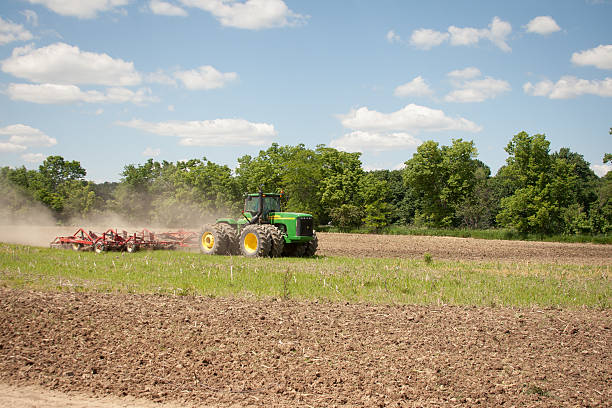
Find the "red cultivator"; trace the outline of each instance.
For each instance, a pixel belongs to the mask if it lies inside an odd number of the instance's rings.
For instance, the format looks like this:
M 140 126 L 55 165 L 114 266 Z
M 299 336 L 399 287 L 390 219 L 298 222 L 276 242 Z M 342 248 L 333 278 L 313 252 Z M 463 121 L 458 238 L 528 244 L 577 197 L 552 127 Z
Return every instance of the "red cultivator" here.
M 198 236 L 197 232 L 180 230 L 175 232 L 167 232 L 156 234 L 146 229 L 130 234 L 126 231 L 119 233 L 115 230 L 109 229 L 103 233 L 99 234 L 79 228 L 72 236 L 57 237 L 50 243 L 50 247 L 55 248 L 71 248 L 74 250 L 93 250 L 97 253 L 108 251 L 120 251 L 133 252 L 140 249 L 159 249 L 194 248 L 198 247 Z

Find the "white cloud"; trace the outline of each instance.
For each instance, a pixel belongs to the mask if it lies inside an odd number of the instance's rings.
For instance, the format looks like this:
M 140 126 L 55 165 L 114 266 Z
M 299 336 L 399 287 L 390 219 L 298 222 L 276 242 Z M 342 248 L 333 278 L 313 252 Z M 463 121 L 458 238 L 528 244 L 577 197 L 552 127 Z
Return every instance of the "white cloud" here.
M 612 97 L 612 78 L 607 78 L 603 80 L 589 80 L 577 78 L 573 76 L 565 76 L 555 83 L 549 80 L 545 80 L 535 84 L 528 82 L 524 84 L 523 89 L 525 93 L 535 96 L 545 96 L 551 99 L 568 99 L 577 97 L 583 95 L 592 95 L 604 97 Z
M 21 156 L 24 161 L 31 163 L 42 163 L 46 157 L 46 156 L 41 153 L 26 153 Z
M 27 149 L 27 147 L 20 145 L 8 142 L 0 142 L 0 153 L 10 153 L 19 152 L 23 151 Z
M 33 38 L 33 35 L 21 25 L 13 23 L 0 17 L 0 45 L 4 45 L 16 41 L 27 41 Z
M 97 13 L 111 10 L 117 7 L 123 6 L 128 4 L 130 0 L 47 0 L 27 0 L 33 4 L 40 4 L 61 15 L 82 18 L 92 18 L 96 17 Z
M 401 37 L 392 30 L 389 30 L 387 33 L 386 38 L 389 43 L 394 43 L 394 42 L 398 43 L 401 42 Z
M 157 157 L 160 155 L 161 151 L 161 149 L 159 148 L 155 148 L 147 147 L 142 153 L 143 156 L 150 157 Z
M 41 104 L 65 104 L 81 102 L 88 103 L 126 103 L 143 104 L 149 102 L 157 102 L 159 99 L 151 95 L 151 90 L 147 88 L 142 88 L 136 91 L 125 88 L 119 87 L 108 88 L 103 92 L 95 90 L 85 91 L 74 85 L 48 84 L 16 84 L 12 83 L 7 87 L 7 92 L 11 99 L 24 101 Z
M 261 146 L 270 143 L 276 132 L 273 125 L 265 123 L 257 123 L 249 122 L 243 119 L 219 119 L 200 121 L 178 121 L 156 122 L 147 122 L 137 119 L 126 122 L 117 122 L 116 124 L 164 136 L 172 136 L 180 138 L 179 144 L 186 146 L 240 146 L 244 145 Z
M 403 149 L 414 149 L 420 145 L 422 141 L 406 133 L 373 133 L 361 131 L 355 131 L 344 135 L 340 138 L 330 142 L 330 147 L 345 151 L 352 152 L 377 151 L 375 152 Z
M 604 177 L 608 172 L 612 171 L 612 164 L 606 163 L 607 164 L 596 165 L 592 165 L 590 166 L 597 176 L 602 177 Z
M 30 46 L 17 48 L 13 50 L 12 56 L 2 62 L 1 69 L 6 73 L 35 82 L 42 83 L 69 84 L 93 84 L 115 86 L 127 86 L 136 85 L 141 82 L 141 75 L 135 71 L 133 63 L 113 58 L 108 55 L 82 51 L 77 47 L 62 43 L 56 43 L 39 49 L 34 49 Z
M 449 34 L 429 29 L 418 29 L 413 32 L 411 36 L 410 43 L 414 46 L 421 49 L 427 50 L 439 45 L 445 41 L 449 38 Z
M 556 22 L 551 16 L 538 16 L 531 20 L 526 26 L 527 32 L 534 33 L 542 35 L 548 35 L 561 30 L 561 29 Z
M 38 26 L 38 16 L 36 12 L 32 10 L 25 10 L 20 13 L 26 17 L 26 21 L 33 26 L 36 27 Z
M 16 124 L 0 128 L 0 135 L 5 136 L 9 136 L 8 140 L 0 140 L 0 152 L 11 152 L 9 153 L 21 152 L 25 150 L 29 147 L 50 147 L 57 144 L 57 139 L 50 137 L 40 130 L 24 124 Z
M 370 110 L 366 107 L 351 110 L 347 115 L 339 115 L 342 125 L 346 128 L 371 132 L 407 132 L 423 130 L 430 131 L 457 130 L 475 132 L 481 131 L 481 127 L 477 125 L 473 122 L 461 117 L 453 118 L 449 117 L 443 111 L 413 104 L 410 104 L 397 111 L 388 114 Z
M 157 83 L 165 85 L 175 85 L 177 84 L 175 79 L 166 74 L 161 70 L 157 70 L 156 72 L 147 74 L 144 76 L 144 80 L 149 83 Z
M 571 60 L 574 64 L 583 66 L 587 65 L 591 65 L 601 69 L 612 69 L 612 45 L 599 45 L 598 47 L 580 52 L 573 53 Z
M 433 92 L 425 81 L 421 76 L 417 76 L 411 81 L 405 84 L 399 86 L 394 90 L 394 95 L 399 97 L 414 96 L 428 96 L 433 94 Z
M 149 4 L 150 9 L 154 14 L 170 16 L 188 16 L 187 12 L 183 9 L 173 4 L 164 1 L 158 0 L 151 0 Z
M 481 76 L 481 72 L 478 68 L 474 67 L 470 67 L 460 70 L 454 70 L 448 73 L 447 76 L 454 79 L 470 79 Z
M 451 45 L 460 45 L 467 46 L 476 44 L 482 39 L 487 37 L 488 33 L 488 29 L 478 29 L 469 27 L 463 28 L 458 27 L 454 26 L 449 26 L 448 31 L 450 34 L 450 41 Z
M 512 30 L 511 24 L 502 20 L 498 17 L 495 17 L 489 25 L 489 32 L 487 38 L 500 49 L 505 52 L 511 52 L 511 47 L 507 43 L 507 37 L 511 34 Z
M 511 49 L 507 42 L 507 38 L 512 31 L 511 24 L 502 20 L 498 17 L 494 17 L 487 28 L 460 27 L 452 26 L 448 27 L 447 33 L 445 33 L 429 29 L 419 29 L 414 31 L 411 37 L 410 43 L 416 47 L 426 50 L 441 44 L 446 40 L 450 40 L 450 44 L 454 46 L 466 46 L 478 44 L 483 39 L 487 39 L 503 51 L 508 53 Z
M 207 90 L 224 87 L 227 83 L 235 80 L 239 77 L 235 72 L 223 73 L 217 70 L 213 67 L 209 65 L 202 66 L 197 69 L 185 71 L 178 71 L 174 73 L 174 76 L 182 82 L 187 89 L 192 90 Z
M 448 102 L 481 102 L 486 100 L 495 98 L 499 93 L 510 91 L 511 89 L 510 84 L 506 81 L 487 77 L 483 79 L 467 81 L 457 85 L 458 89 L 455 90 L 446 95 L 444 99 Z
M 289 9 L 283 0 L 247 0 L 243 2 L 234 0 L 181 0 L 181 3 L 186 6 L 199 8 L 212 14 L 222 25 L 230 27 L 255 30 L 269 28 L 298 25 L 304 23 L 308 17 L 296 13 Z

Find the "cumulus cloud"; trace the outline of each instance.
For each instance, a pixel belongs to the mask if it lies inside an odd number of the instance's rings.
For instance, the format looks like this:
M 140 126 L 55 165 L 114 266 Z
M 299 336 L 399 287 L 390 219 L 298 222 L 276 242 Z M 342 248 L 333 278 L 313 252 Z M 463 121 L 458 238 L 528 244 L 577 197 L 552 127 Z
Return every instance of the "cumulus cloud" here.
M 173 4 L 164 1 L 158 0 L 151 0 L 149 3 L 149 7 L 151 11 L 155 14 L 159 15 L 174 16 L 188 16 L 187 12 L 183 9 Z
M 179 144 L 186 146 L 201 146 L 212 147 L 249 145 L 254 146 L 262 146 L 270 143 L 276 132 L 273 125 L 265 123 L 255 123 L 240 119 L 219 119 L 199 121 L 181 121 L 151 122 L 135 119 L 127 122 L 117 122 L 116 124 L 164 136 L 171 136 L 180 138 Z
M 371 110 L 366 107 L 351 110 L 348 114 L 338 116 L 342 124 L 345 128 L 353 130 L 337 139 L 331 141 L 329 146 L 346 151 L 382 151 L 402 149 L 414 149 L 423 142 L 412 134 L 422 131 L 460 130 L 474 132 L 480 131 L 481 127 L 470 121 L 461 117 L 453 118 L 446 115 L 443 111 L 413 104 L 410 104 L 397 111 L 389 113 L 383 113 Z
M 11 83 L 6 90 L 11 99 L 24 101 L 41 104 L 66 104 L 82 102 L 85 103 L 127 103 L 142 104 L 150 102 L 159 102 L 159 98 L 153 97 L 149 88 L 142 88 L 136 91 L 121 87 L 116 87 L 108 88 L 103 92 L 95 90 L 84 91 L 75 85 L 49 84 L 17 84 Z
M 573 53 L 571 60 L 574 64 L 583 66 L 587 65 L 591 65 L 601 69 L 612 69 L 612 45 L 599 45 L 598 47 L 580 52 Z
M 402 41 L 400 36 L 393 31 L 394 30 L 389 30 L 387 33 L 386 38 L 389 43 L 393 43 L 396 42 L 398 43 Z
M 27 149 L 27 147 L 20 145 L 8 142 L 1 142 L 0 140 L 0 153 L 12 153 L 19 152 L 23 151 Z
M 394 95 L 399 97 L 414 96 L 429 96 L 433 94 L 433 92 L 425 81 L 421 76 L 417 76 L 411 81 L 397 87 L 394 92 Z
M 531 20 L 526 26 L 526 31 L 532 33 L 543 35 L 548 35 L 561 30 L 561 29 L 556 22 L 551 16 L 538 16 Z
M 15 124 L 0 128 L 0 136 L 8 136 L 8 140 L 0 140 L 0 152 L 7 152 L 12 153 L 25 151 L 30 147 L 50 147 L 57 144 L 57 139 L 50 137 L 40 130 L 24 124 Z
M 422 141 L 407 133 L 391 133 L 387 134 L 381 133 L 373 133 L 362 131 L 354 131 L 330 142 L 330 147 L 349 152 L 356 152 L 373 151 L 377 152 L 384 151 L 402 149 L 414 149 L 420 145 Z
M 147 147 L 142 153 L 143 156 L 150 157 L 157 157 L 160 155 L 161 151 L 161 149 L 157 148 Z
M 0 45 L 5 45 L 12 42 L 19 41 L 27 41 L 32 39 L 33 35 L 21 25 L 13 23 L 0 17 Z
M 590 168 L 594 171 L 596 175 L 600 177 L 604 177 L 608 172 L 612 171 L 612 164 L 603 164 L 599 165 L 591 165 Z
M 348 114 L 338 116 L 342 124 L 345 128 L 370 132 L 411 132 L 423 130 L 430 131 L 457 130 L 475 132 L 481 131 L 481 127 L 477 125 L 473 122 L 461 117 L 453 118 L 446 115 L 443 111 L 429 108 L 424 106 L 410 104 L 397 111 L 389 113 L 383 113 L 363 107 L 351 110 Z
M 445 41 L 449 38 L 449 34 L 429 29 L 418 29 L 413 32 L 409 43 L 416 47 L 424 50 L 428 50 L 434 47 L 439 45 Z
M 46 157 L 44 154 L 40 153 L 26 153 L 21 156 L 24 161 L 35 164 L 36 163 L 42 163 Z
M 180 0 L 182 4 L 186 6 L 199 8 L 212 14 L 222 25 L 230 27 L 255 30 L 269 28 L 298 25 L 304 23 L 308 17 L 294 12 L 281 0 L 247 0 L 243 2 L 234 0 Z
M 448 102 L 482 102 L 488 99 L 492 99 L 501 93 L 506 92 L 511 90 L 510 84 L 506 81 L 487 77 L 483 79 L 466 81 L 457 85 L 457 89 L 446 95 L 444 99 Z
M 590 80 L 582 79 L 572 76 L 564 76 L 555 83 L 549 80 L 544 80 L 534 84 L 528 82 L 522 86 L 525 93 L 535 96 L 543 96 L 552 99 L 569 99 L 584 95 L 593 95 L 603 97 L 612 97 L 612 78 L 607 78 L 603 80 Z
M 205 65 L 193 70 L 181 71 L 174 72 L 175 77 L 182 82 L 185 87 L 190 90 L 207 90 L 220 88 L 226 85 L 226 83 L 236 80 L 238 76 L 235 72 L 223 73 L 209 65 Z
M 446 33 L 428 29 L 421 29 L 415 30 L 412 34 L 410 42 L 415 47 L 427 50 L 439 45 L 448 40 L 452 46 L 465 46 L 476 45 L 483 39 L 487 39 L 503 51 L 510 52 L 511 48 L 507 42 L 507 38 L 511 34 L 512 30 L 511 24 L 495 16 L 487 28 L 459 27 L 449 26 Z
M 129 0 L 54 0 L 27 0 L 33 4 L 39 4 L 44 6 L 58 14 L 66 16 L 70 16 L 84 19 L 93 18 L 100 12 L 108 11 L 128 4 Z
M 137 85 L 142 81 L 139 73 L 135 71 L 133 63 L 113 58 L 108 55 L 82 51 L 77 47 L 62 43 L 56 43 L 51 45 L 37 49 L 27 46 L 14 49 L 12 55 L 1 63 L 2 71 L 17 77 L 40 83 L 69 84 L 91 84 L 115 86 L 126 86 Z
M 463 80 L 475 78 L 481 76 L 481 72 L 478 68 L 474 67 L 470 67 L 460 70 L 454 70 L 448 73 L 447 76 L 454 79 L 465 79 Z

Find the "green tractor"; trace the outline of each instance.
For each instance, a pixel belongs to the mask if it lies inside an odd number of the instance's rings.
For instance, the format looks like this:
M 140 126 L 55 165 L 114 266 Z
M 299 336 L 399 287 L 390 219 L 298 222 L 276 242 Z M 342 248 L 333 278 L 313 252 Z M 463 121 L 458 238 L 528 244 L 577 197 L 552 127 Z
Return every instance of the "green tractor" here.
M 281 212 L 280 200 L 283 194 L 263 193 L 260 189 L 259 193 L 246 195 L 242 219 L 223 218 L 217 219 L 215 224 L 204 225 L 203 229 L 200 235 L 200 249 L 203 254 L 237 255 L 241 254 L 248 257 L 275 257 L 284 256 L 309 257 L 314 255 L 318 246 L 318 241 L 313 228 L 313 218 L 310 214 L 287 212 Z

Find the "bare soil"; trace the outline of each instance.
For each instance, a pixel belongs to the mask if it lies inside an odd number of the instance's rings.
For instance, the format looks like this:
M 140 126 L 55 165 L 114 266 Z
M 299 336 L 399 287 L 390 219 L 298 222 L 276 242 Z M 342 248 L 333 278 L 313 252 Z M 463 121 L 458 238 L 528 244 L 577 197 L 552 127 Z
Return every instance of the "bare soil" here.
M 46 293 L 0 288 L 0 383 L 16 386 L 34 386 L 61 392 L 76 392 L 85 396 L 141 398 L 150 401 L 197 406 L 419 406 L 531 406 L 544 407 L 577 406 L 610 406 L 612 391 L 612 310 L 525 310 L 500 308 L 393 306 L 245 300 L 120 294 Z
M 517 262 L 534 262 L 568 264 L 601 265 L 612 265 L 612 245 L 585 244 L 521 241 L 487 240 L 468 238 L 390 235 L 323 233 L 317 233 L 319 240 L 319 248 L 317 255 L 357 257 L 396 257 L 422 259 L 427 252 L 435 259 L 450 260 L 485 261 L 490 262 L 500 261 Z

